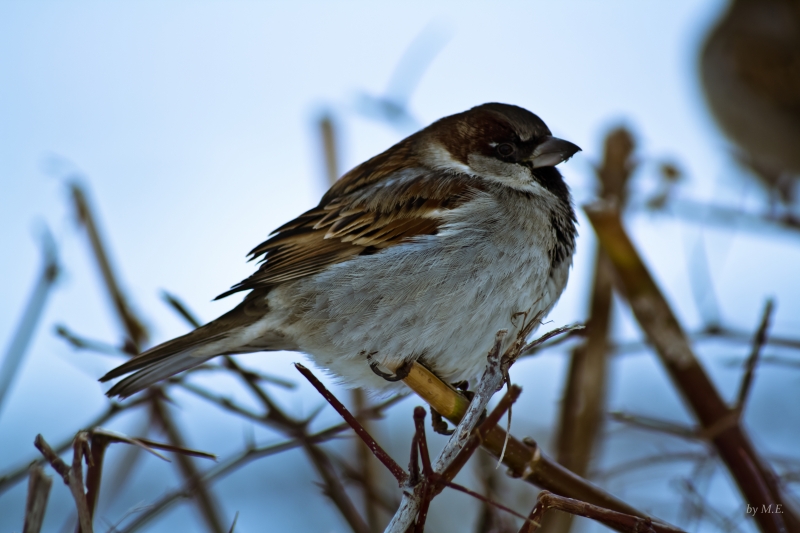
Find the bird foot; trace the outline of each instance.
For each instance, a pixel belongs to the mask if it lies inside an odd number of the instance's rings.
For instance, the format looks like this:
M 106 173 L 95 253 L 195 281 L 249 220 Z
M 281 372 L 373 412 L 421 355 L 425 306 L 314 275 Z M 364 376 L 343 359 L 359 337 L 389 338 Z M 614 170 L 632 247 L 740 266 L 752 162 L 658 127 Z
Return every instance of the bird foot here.
M 449 429 L 448 424 L 440 413 L 432 407 L 430 407 L 432 428 L 436 433 L 447 436 L 454 434 L 455 429 Z
M 378 363 L 372 359 L 374 352 L 367 355 L 367 360 L 371 370 L 377 375 L 389 382 L 396 382 L 405 379 L 410 373 L 413 361 L 407 361 L 397 368 L 393 374 L 382 371 L 378 366 Z

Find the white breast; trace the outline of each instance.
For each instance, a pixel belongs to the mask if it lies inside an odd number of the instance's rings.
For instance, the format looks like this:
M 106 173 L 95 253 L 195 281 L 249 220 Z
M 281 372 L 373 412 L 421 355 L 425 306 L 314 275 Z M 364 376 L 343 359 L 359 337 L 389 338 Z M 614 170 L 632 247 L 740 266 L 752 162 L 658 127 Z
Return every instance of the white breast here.
M 447 223 L 439 234 L 421 237 L 375 254 L 338 264 L 321 273 L 278 288 L 270 294 L 270 307 L 296 310 L 280 326 L 318 364 L 342 378 L 344 382 L 376 389 L 388 389 L 392 384 L 373 374 L 365 358 L 367 352 L 386 369 L 394 369 L 409 359 L 420 359 L 443 379 L 451 381 L 474 378 L 483 368 L 496 331 L 508 328 L 507 343 L 512 341 L 524 318 L 516 314 L 527 312 L 529 317 L 552 308 L 566 284 L 570 260 L 551 272 L 551 255 L 554 239 L 547 199 L 516 194 L 501 201 L 484 192 L 474 200 L 447 214 Z

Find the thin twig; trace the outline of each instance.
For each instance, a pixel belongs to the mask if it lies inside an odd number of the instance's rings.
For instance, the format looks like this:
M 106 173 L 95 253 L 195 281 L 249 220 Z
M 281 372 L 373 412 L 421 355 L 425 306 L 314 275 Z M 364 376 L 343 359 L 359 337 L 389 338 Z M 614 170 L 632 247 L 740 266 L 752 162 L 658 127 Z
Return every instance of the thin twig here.
M 108 293 L 117 315 L 128 338 L 135 346 L 141 347 L 148 337 L 147 329 L 133 311 L 127 298 L 121 288 L 116 275 L 112 267 L 106 247 L 101 237 L 95 214 L 91 207 L 84 187 L 77 179 L 70 184 L 77 219 L 84 227 L 89 238 L 93 253 Z
M 72 467 L 68 466 L 52 449 L 39 433 L 33 443 L 46 459 L 61 477 L 64 482 L 69 488 L 76 505 L 81 533 L 92 533 L 92 522 L 83 485 L 82 473 L 83 443 L 76 437 L 73 446 L 73 462 Z
M 55 334 L 67 342 L 73 348 L 79 350 L 85 350 L 106 355 L 119 356 L 128 356 L 135 355 L 124 350 L 131 347 L 129 346 L 118 347 L 107 343 L 83 337 L 73 332 L 66 326 L 62 324 L 57 324 L 54 329 Z
M 115 402 L 111 402 L 105 411 L 94 420 L 83 427 L 93 427 L 102 425 L 112 419 L 120 413 L 132 408 L 140 405 L 146 402 L 146 398 L 136 398 L 123 404 Z M 0 476 L 0 495 L 7 490 L 23 479 L 28 471 L 32 461 L 38 465 L 43 465 L 47 460 L 42 457 L 38 457 L 34 459 L 26 461 L 23 465 L 7 473 Z M 62 453 L 70 447 L 74 439 L 74 434 L 58 444 L 54 449 L 57 454 Z
M 238 520 L 239 515 L 239 511 L 236 511 L 233 521 L 229 530 L 228 533 L 234 533 L 236 524 Z
M 735 228 L 739 230 L 758 231 L 773 231 L 777 229 L 788 230 L 790 234 L 797 235 L 800 228 L 800 221 L 792 217 L 777 218 L 768 214 L 759 214 L 745 211 L 727 206 L 697 201 L 685 198 L 676 198 L 668 202 L 663 209 L 649 209 L 644 206 L 636 206 L 635 208 L 677 217 L 689 221 L 701 223 L 705 226 L 714 225 L 727 229 Z
M 475 390 L 474 395 L 463 417 L 443 448 L 433 465 L 433 471 L 438 474 L 444 472 L 457 457 L 462 449 L 469 443 L 471 435 L 492 396 L 503 384 L 505 375 L 501 367 L 502 363 L 500 352 L 502 341 L 506 334 L 507 330 L 501 330 L 496 334 L 495 343 L 488 355 L 488 362 Z M 422 483 L 414 487 L 406 487 L 403 494 L 403 499 L 397 511 L 387 527 L 384 533 L 405 533 L 417 516 L 422 502 L 426 501 L 427 483 Z
M 177 455 L 176 462 L 179 472 L 186 482 L 197 483 L 194 498 L 201 514 L 208 529 L 216 533 L 225 531 L 221 516 L 220 503 L 202 481 L 200 473 L 191 458 L 183 455 Z M 153 418 L 163 430 L 169 443 L 173 446 L 179 448 L 187 448 L 184 440 L 170 414 L 166 408 L 156 389 L 150 396 L 150 413 Z
M 700 452 L 686 451 L 687 452 L 659 453 L 638 458 L 623 462 L 606 469 L 593 472 L 592 477 L 593 479 L 606 481 L 619 476 L 624 475 L 630 472 L 639 472 L 643 469 L 681 461 L 695 463 L 701 461 L 705 461 L 715 456 L 712 454 Z
M 171 307 L 190 325 L 195 328 L 199 328 L 202 325 L 200 321 L 178 297 L 162 289 L 161 295 L 162 299 Z
M 334 395 L 328 391 L 322 383 L 305 367 L 299 363 L 294 363 L 297 369 L 331 405 L 337 412 L 350 426 L 369 448 L 378 459 L 392 474 L 401 486 L 406 483 L 408 479 L 408 475 L 375 440 L 369 433 L 367 433 L 358 421 Z
M 773 300 L 769 299 L 765 305 L 760 324 L 753 340 L 751 353 L 747 360 L 744 374 L 740 386 L 737 398 L 735 409 L 739 414 L 743 413 L 745 405 L 751 389 L 755 371 L 757 365 L 763 348 L 766 343 L 770 321 L 774 308 Z
M 60 270 L 58 262 L 56 246 L 49 232 L 45 231 L 42 244 L 42 256 L 43 262 L 41 272 L 10 343 L 0 365 L 0 412 L 9 389 L 16 377 L 18 371 L 27 351 L 28 346 L 44 309 L 52 288 L 57 280 Z
M 456 490 L 488 504 L 521 519 L 526 520 L 526 517 L 510 508 L 499 503 L 459 484 L 454 483 L 450 481 L 445 481 L 444 484 L 449 488 Z
M 255 460 L 282 453 L 294 449 L 302 447 L 305 443 L 299 438 L 292 438 L 280 443 L 259 448 L 248 448 L 207 471 L 202 476 L 199 481 L 209 485 Z M 185 482 L 183 486 L 165 495 L 155 502 L 145 507 L 143 512 L 135 518 L 135 520 L 123 528 L 119 529 L 118 533 L 131 533 L 136 530 L 167 509 L 175 502 L 192 496 L 196 490 L 197 482 Z M 305 440 L 306 444 L 310 443 L 317 444 L 334 438 L 351 427 L 344 422 L 307 436 Z M 396 402 L 395 398 L 373 408 L 369 411 L 377 416 L 381 410 Z
M 686 533 L 682 530 L 664 523 L 654 521 L 649 518 L 643 518 L 614 511 L 574 499 L 564 497 L 543 490 L 537 498 L 537 502 L 520 530 L 520 533 L 532 533 L 539 529 L 543 517 L 548 510 L 553 509 L 592 519 L 602 523 L 619 531 L 634 533 Z
M 354 533 L 369 533 L 369 528 L 350 499 L 345 491 L 338 474 L 334 468 L 327 454 L 319 447 L 310 442 L 306 438 L 302 438 L 301 441 L 308 457 L 322 478 L 324 485 L 323 494 L 332 501 L 345 519 Z
M 688 479 L 683 479 L 679 486 L 687 497 L 683 500 L 690 503 L 689 504 L 697 514 L 697 518 L 704 516 L 709 518 L 716 524 L 720 531 L 732 533 L 738 533 L 741 531 L 736 523 L 730 521 L 710 504 L 698 491 L 692 482 Z
M 623 423 L 637 428 L 670 435 L 689 440 L 696 441 L 703 438 L 701 431 L 697 428 L 668 421 L 645 416 L 621 412 L 612 412 L 608 414 L 609 418 L 617 422 Z
M 518 357 L 522 357 L 524 355 L 535 353 L 540 346 L 547 341 L 555 337 L 561 336 L 566 333 L 571 334 L 585 329 L 587 327 L 583 324 L 570 324 L 572 325 L 563 326 L 550 331 L 533 341 L 523 346 Z M 562 338 L 567 338 L 570 336 L 565 334 Z
M 399 504 L 399 498 L 395 498 L 394 495 L 389 496 L 383 492 L 379 485 L 375 491 L 370 494 L 370 498 L 377 507 L 389 514 L 393 513 Z M 362 490 L 366 490 L 363 480 L 361 472 L 336 455 L 330 454 L 341 471 L 344 478 L 357 484 Z M 358 420 L 363 420 L 360 416 Z M 358 442 L 364 444 L 359 439 Z

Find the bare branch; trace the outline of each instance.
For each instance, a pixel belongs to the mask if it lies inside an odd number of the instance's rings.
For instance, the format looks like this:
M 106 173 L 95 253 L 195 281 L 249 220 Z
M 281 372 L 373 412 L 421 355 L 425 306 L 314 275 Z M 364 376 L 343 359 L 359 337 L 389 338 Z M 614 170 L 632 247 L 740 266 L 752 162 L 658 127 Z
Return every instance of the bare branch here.
M 737 398 L 735 409 L 740 415 L 743 411 L 752 385 L 755 369 L 759 361 L 760 356 L 767 339 L 767 333 L 770 323 L 770 319 L 774 309 L 773 301 L 771 299 L 766 302 L 759 327 L 754 337 L 751 353 L 746 363 L 746 369 L 742 379 Z
M 746 432 L 739 423 L 737 413 L 727 406 L 692 350 L 687 337 L 624 229 L 618 211 L 606 205 L 596 204 L 585 209 L 601 244 L 614 265 L 617 283 L 641 327 L 646 334 L 677 388 L 691 407 L 699 422 L 736 481 L 745 501 L 758 507 L 780 504 L 785 510 L 783 514 L 761 513 L 755 517 L 762 531 L 776 533 L 789 530 L 800 530 L 800 519 L 784 497 L 783 492 L 774 481 L 776 477 L 773 471 L 757 454 Z
M 622 532 L 637 533 L 686 533 L 682 530 L 667 524 L 640 517 L 617 512 L 584 502 L 550 493 L 546 491 L 542 491 L 537 498 L 537 502 L 519 533 L 532 533 L 539 529 L 543 517 L 548 510 L 555 509 L 575 515 L 590 518 Z
M 253 461 L 302 447 L 304 443 L 300 438 L 293 438 L 286 441 L 273 445 L 257 448 L 248 448 L 235 455 L 204 473 L 200 479 L 205 484 L 210 484 L 232 473 Z M 165 495 L 155 502 L 147 506 L 144 512 L 124 528 L 119 530 L 119 533 L 130 533 L 138 529 L 178 501 L 190 497 L 196 492 L 197 482 L 185 482 L 183 486 Z M 351 427 L 345 423 L 341 423 L 305 437 L 305 443 L 317 444 L 333 438 Z
M 45 475 L 41 466 L 35 464 L 30 467 L 27 501 L 26 499 L 25 517 L 23 529 L 23 533 L 39 533 L 42 526 L 49 496 L 52 484 L 52 478 Z
M 148 337 L 147 329 L 133 311 L 127 298 L 121 288 L 117 277 L 112 267 L 106 247 L 101 237 L 95 215 L 91 207 L 84 187 L 76 180 L 70 184 L 77 220 L 85 227 L 93 253 L 108 293 L 118 317 L 128 338 L 137 348 L 141 347 Z
M 225 529 L 222 520 L 219 502 L 202 480 L 200 473 L 190 457 L 180 454 L 176 458 L 176 463 L 180 474 L 186 482 L 195 483 L 194 498 L 201 515 L 208 529 L 216 533 L 223 533 Z M 171 446 L 178 448 L 187 448 L 184 440 L 170 414 L 165 407 L 156 389 L 150 396 L 150 412 L 152 417 L 164 431 Z
M 162 299 L 171 307 L 191 326 L 198 329 L 202 325 L 200 321 L 178 297 L 162 289 L 161 295 Z
M 612 412 L 608 414 L 612 420 L 638 428 L 670 435 L 689 440 L 698 440 L 703 438 L 702 432 L 698 428 L 683 425 L 672 422 L 645 416 L 621 412 Z
M 84 489 L 82 475 L 83 443 L 77 436 L 73 445 L 74 450 L 72 467 L 68 466 L 52 449 L 41 435 L 37 435 L 34 444 L 46 459 L 61 477 L 70 490 L 76 505 L 81 533 L 92 533 L 92 521 Z
M 334 395 L 328 391 L 320 381 L 305 367 L 299 363 L 295 363 L 295 366 L 298 370 L 332 406 L 353 429 L 374 454 L 392 474 L 401 486 L 408 481 L 408 475 L 374 439 L 369 433 L 367 433 L 358 421 Z
M 433 474 L 441 474 L 445 472 L 471 440 L 472 433 L 484 412 L 491 397 L 502 387 L 505 377 L 502 366 L 504 357 L 512 352 L 508 352 L 501 358 L 500 351 L 503 339 L 508 331 L 502 330 L 496 334 L 495 343 L 488 355 L 488 362 L 475 390 L 474 395 L 455 431 L 449 438 L 433 465 Z M 400 506 L 384 532 L 388 533 L 404 533 L 411 525 L 421 510 L 426 511 L 429 500 L 428 489 L 428 483 L 419 483 L 416 487 L 406 487 L 403 496 Z M 519 346 L 515 346 L 517 352 L 511 355 L 518 354 Z M 525 334 L 521 330 L 521 336 Z
M 90 427 L 98 426 L 107 422 L 120 413 L 131 408 L 138 406 L 146 402 L 146 398 L 137 398 L 123 404 L 115 402 L 110 402 L 106 410 L 94 420 L 85 426 Z M 21 466 L 1 476 L 0 477 L 0 494 L 22 480 L 30 467 L 31 461 L 28 460 Z M 74 439 L 74 435 L 59 443 L 54 449 L 58 455 L 68 449 L 72 444 Z M 42 465 L 47 461 L 42 456 L 32 460 L 38 465 Z
M 26 353 L 29 344 L 44 309 L 52 288 L 57 280 L 60 271 L 55 244 L 49 232 L 45 231 L 42 244 L 42 255 L 43 261 L 42 270 L 9 345 L 0 364 L 0 410 L 2 410 L 3 403 L 7 393 L 15 378 Z

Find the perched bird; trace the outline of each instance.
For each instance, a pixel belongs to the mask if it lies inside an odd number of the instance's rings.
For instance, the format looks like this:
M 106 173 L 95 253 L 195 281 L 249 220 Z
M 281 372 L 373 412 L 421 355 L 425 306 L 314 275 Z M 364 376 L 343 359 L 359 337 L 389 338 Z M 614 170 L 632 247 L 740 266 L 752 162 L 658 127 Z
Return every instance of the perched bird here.
M 724 15 L 710 33 L 701 52 L 700 65 L 701 80 L 709 107 L 724 132 L 740 149 L 739 157 L 760 179 L 776 199 L 788 205 L 792 204 L 797 180 L 800 176 L 800 0 L 733 0 Z
M 262 260 L 258 271 L 217 298 L 243 291 L 250 291 L 236 308 L 198 329 L 145 351 L 102 377 L 101 382 L 134 372 L 110 388 L 108 395 L 125 397 L 221 354 L 282 350 L 301 351 L 346 383 L 379 391 L 393 388 L 393 384 L 376 374 L 388 375 L 410 361 L 418 360 L 441 378 L 452 382 L 474 377 L 482 370 L 498 329 L 509 329 L 506 345 L 514 340 L 514 332 L 539 312 L 548 312 L 556 303 L 566 284 L 575 246 L 576 228 L 569 190 L 555 166 L 581 150 L 576 145 L 554 137 L 540 117 L 518 106 L 490 103 L 439 120 L 351 170 L 332 186 L 317 206 L 284 225 L 249 254 Z

